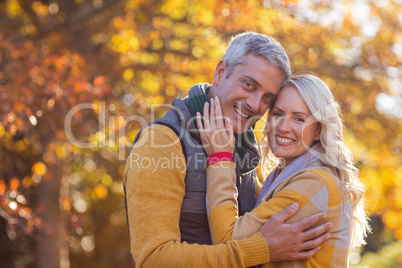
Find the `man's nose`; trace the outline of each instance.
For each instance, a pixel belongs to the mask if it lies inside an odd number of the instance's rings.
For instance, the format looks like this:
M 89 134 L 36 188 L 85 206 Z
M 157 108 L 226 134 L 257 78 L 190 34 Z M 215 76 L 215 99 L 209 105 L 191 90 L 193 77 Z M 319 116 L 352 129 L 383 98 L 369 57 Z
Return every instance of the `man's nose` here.
M 256 95 L 249 97 L 246 102 L 247 106 L 248 109 L 254 113 L 258 113 L 260 109 L 261 102 L 261 98 L 258 96 L 254 96 Z

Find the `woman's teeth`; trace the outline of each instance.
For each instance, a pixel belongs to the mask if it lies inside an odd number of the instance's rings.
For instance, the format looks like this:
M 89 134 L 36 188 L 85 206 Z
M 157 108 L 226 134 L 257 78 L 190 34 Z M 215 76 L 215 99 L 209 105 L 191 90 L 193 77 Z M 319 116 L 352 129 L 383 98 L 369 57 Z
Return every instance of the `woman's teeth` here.
M 234 107 L 234 110 L 242 117 L 246 119 L 249 117 L 249 116 L 240 111 L 238 108 Z
M 284 138 L 282 138 L 278 136 L 276 136 L 277 140 L 282 143 L 291 143 L 294 141 L 292 139 Z

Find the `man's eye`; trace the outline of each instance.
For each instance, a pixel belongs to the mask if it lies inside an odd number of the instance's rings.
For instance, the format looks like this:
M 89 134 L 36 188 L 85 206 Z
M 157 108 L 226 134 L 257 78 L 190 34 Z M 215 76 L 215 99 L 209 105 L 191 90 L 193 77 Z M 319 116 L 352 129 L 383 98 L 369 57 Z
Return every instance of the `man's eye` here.
M 267 95 L 263 97 L 265 98 L 264 99 L 267 103 L 271 103 L 273 100 L 273 98 L 271 96 Z
M 246 89 L 252 89 L 253 87 L 252 83 L 248 82 L 249 81 L 244 81 L 243 84 L 244 85 Z

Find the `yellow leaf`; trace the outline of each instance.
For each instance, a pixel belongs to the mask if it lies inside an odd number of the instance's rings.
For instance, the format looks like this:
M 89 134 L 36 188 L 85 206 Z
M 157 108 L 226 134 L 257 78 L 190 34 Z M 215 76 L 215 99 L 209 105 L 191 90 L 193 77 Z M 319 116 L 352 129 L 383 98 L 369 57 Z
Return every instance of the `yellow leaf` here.
M 394 211 L 387 211 L 383 216 L 383 220 L 386 225 L 390 228 L 393 229 L 397 227 L 399 221 L 397 213 Z
M 0 179 L 0 195 L 4 195 L 6 188 L 6 186 L 4 180 Z
M 106 187 L 100 184 L 96 186 L 95 185 L 94 191 L 94 195 L 99 199 L 103 199 L 107 197 L 108 191 Z
M 21 152 L 27 149 L 28 147 L 28 145 L 25 140 L 20 140 L 16 142 L 14 146 L 16 150 L 16 151 Z
M 33 166 L 32 169 L 33 173 L 39 174 L 39 175 L 43 176 L 46 172 L 46 167 L 44 163 L 40 162 L 36 162 Z
M 59 145 L 61 146 L 58 146 L 56 150 L 56 154 L 58 158 L 59 159 L 64 160 L 66 156 L 66 154 L 65 147 L 63 145 Z
M 5 132 L 5 130 L 2 124 L 0 122 L 0 137 L 4 136 Z
M 166 94 L 171 97 L 175 96 L 176 95 L 176 91 L 175 87 L 171 86 L 168 86 L 166 89 Z
M 17 178 L 13 178 L 10 182 L 10 190 L 13 191 L 17 190 L 18 187 L 20 182 L 19 181 Z
M 32 3 L 32 9 L 40 16 L 44 16 L 48 15 L 48 13 L 49 9 L 47 5 L 40 3 L 42 2 L 36 1 Z
M 402 227 L 401 227 L 397 228 L 397 229 L 395 233 L 396 239 L 400 240 L 401 242 L 402 240 Z
M 124 80 L 129 81 L 131 81 L 134 75 L 134 73 L 133 69 L 129 68 L 127 69 L 123 72 L 123 76 Z
M 23 179 L 22 184 L 24 187 L 25 188 L 29 188 L 32 184 L 32 178 L 28 176 L 27 176 Z
M 107 174 L 104 174 L 101 181 L 102 181 L 102 185 L 103 184 L 106 186 L 111 187 L 113 183 L 113 180 L 111 176 Z
M 72 210 L 71 209 L 71 202 L 69 198 L 65 197 L 61 198 L 61 204 L 64 209 L 68 211 Z

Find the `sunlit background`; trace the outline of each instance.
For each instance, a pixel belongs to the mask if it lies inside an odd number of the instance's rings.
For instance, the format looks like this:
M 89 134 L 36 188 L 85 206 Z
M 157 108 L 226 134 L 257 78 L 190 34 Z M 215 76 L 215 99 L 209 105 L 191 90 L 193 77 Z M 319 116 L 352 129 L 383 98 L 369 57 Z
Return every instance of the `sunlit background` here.
M 402 0 L 364 0 L 224 1 L 81 0 L 70 1 L 54 0 L 32 1 L 2 0 L 0 7 L 0 267 L 130 267 L 129 238 L 125 215 L 122 176 L 129 145 L 143 125 L 167 111 L 162 105 L 171 103 L 174 97 L 183 97 L 194 83 L 211 82 L 216 65 L 226 50 L 231 37 L 247 30 L 271 35 L 283 45 L 289 56 L 294 72 L 314 72 L 326 82 L 339 100 L 346 128 L 344 134 L 367 189 L 366 200 L 373 230 L 364 248 L 353 250 L 350 261 L 352 267 L 402 267 L 402 170 L 401 163 L 402 135 Z

